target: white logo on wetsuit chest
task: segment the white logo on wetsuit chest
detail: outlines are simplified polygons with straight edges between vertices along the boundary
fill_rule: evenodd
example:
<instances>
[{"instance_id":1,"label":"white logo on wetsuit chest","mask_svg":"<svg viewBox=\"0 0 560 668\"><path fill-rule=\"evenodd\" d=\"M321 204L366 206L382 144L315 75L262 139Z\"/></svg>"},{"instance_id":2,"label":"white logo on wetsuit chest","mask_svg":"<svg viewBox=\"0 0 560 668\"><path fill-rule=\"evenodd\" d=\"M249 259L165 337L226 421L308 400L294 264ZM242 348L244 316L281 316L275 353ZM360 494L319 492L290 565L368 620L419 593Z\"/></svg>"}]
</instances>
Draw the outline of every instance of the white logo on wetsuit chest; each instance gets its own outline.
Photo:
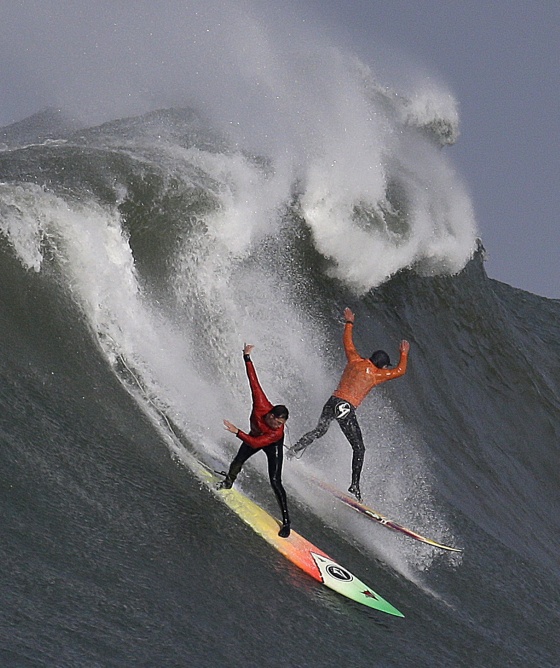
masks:
<instances>
[{"instance_id":1,"label":"white logo on wetsuit chest","mask_svg":"<svg viewBox=\"0 0 560 668\"><path fill-rule=\"evenodd\" d=\"M348 403L344 402L337 405L336 410L336 415L338 419L342 419L346 417L349 413L351 409L350 410L350 406Z\"/></svg>"}]
</instances>

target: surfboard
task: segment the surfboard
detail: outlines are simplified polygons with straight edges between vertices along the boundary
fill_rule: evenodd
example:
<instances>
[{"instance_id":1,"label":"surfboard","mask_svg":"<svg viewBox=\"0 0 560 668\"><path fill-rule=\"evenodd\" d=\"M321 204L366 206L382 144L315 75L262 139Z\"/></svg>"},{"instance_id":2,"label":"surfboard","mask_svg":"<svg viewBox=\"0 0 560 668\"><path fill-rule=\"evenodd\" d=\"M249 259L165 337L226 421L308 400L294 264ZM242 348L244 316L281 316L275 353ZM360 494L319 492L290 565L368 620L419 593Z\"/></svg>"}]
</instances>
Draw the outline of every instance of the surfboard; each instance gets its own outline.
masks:
<instances>
[{"instance_id":1,"label":"surfboard","mask_svg":"<svg viewBox=\"0 0 560 668\"><path fill-rule=\"evenodd\" d=\"M425 537L380 514L376 511L352 497L340 491L333 486L317 478L313 477L313 481L319 486L330 493L343 503L354 510L384 526L394 530L426 544L445 550L455 552L461 552L461 549L445 545Z\"/></svg>"},{"instance_id":2,"label":"surfboard","mask_svg":"<svg viewBox=\"0 0 560 668\"><path fill-rule=\"evenodd\" d=\"M400 611L319 548L292 529L289 538L278 537L279 522L250 498L236 488L217 490L216 486L220 479L213 470L187 452L188 464L197 477L225 504L268 543L291 562L314 579L347 598L373 609L398 617L405 617Z\"/></svg>"}]
</instances>

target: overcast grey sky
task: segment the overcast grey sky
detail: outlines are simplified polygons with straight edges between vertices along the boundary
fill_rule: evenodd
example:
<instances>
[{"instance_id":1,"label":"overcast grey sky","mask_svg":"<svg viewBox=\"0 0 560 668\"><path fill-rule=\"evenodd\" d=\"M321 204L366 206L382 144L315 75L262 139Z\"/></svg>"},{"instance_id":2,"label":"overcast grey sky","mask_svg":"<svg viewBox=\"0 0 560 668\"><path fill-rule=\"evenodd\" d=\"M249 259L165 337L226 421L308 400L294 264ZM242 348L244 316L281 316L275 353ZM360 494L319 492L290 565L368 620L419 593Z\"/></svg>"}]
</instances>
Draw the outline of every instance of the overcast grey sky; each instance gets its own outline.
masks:
<instances>
[{"instance_id":1,"label":"overcast grey sky","mask_svg":"<svg viewBox=\"0 0 560 668\"><path fill-rule=\"evenodd\" d=\"M461 137L456 145L447 149L469 189L483 242L488 252L486 267L489 276L543 296L560 298L560 185L560 0L274 0L238 0L252 7L263 21L305 23L305 31L319 31L338 46L354 52L374 68L381 51L385 66L403 59L426 71L450 90L459 104ZM20 119L76 93L76 81L94 81L108 110L112 85L115 99L136 96L140 87L145 98L150 98L149 86L166 71L160 90L172 88L173 53L177 51L177 11L185 11L184 21L192 22L202 6L212 8L198 24L198 49L189 51L192 69L208 58L219 59L209 36L215 28L227 39L228 23L237 19L229 14L229 2L214 0L150 0L88 0L0 0L0 127ZM129 67L125 83L114 76L129 53ZM139 73L149 70L156 61L162 70L145 83ZM147 39L138 15L154 22ZM115 102L115 113L128 110Z\"/></svg>"}]
</instances>

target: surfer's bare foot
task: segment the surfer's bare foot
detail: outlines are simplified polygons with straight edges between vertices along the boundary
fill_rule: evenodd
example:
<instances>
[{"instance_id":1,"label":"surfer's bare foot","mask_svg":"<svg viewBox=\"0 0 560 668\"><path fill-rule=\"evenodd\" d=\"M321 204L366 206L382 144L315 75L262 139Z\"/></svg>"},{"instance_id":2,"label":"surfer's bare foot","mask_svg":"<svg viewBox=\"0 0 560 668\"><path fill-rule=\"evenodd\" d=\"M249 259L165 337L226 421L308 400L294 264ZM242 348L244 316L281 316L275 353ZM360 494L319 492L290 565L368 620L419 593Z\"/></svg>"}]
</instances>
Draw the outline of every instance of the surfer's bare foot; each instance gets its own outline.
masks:
<instances>
[{"instance_id":1,"label":"surfer's bare foot","mask_svg":"<svg viewBox=\"0 0 560 668\"><path fill-rule=\"evenodd\" d=\"M287 449L286 456L289 461L294 458L299 459L301 458L305 450L305 447L298 446L297 442L295 445Z\"/></svg>"},{"instance_id":2,"label":"surfer's bare foot","mask_svg":"<svg viewBox=\"0 0 560 668\"><path fill-rule=\"evenodd\" d=\"M226 478L222 481L217 484L216 487L217 490L229 489L233 486L233 482L227 475Z\"/></svg>"},{"instance_id":3,"label":"surfer's bare foot","mask_svg":"<svg viewBox=\"0 0 560 668\"><path fill-rule=\"evenodd\" d=\"M361 492L359 486L356 484L350 484L352 485L348 488L348 492L355 496L358 501L361 501Z\"/></svg>"},{"instance_id":4,"label":"surfer's bare foot","mask_svg":"<svg viewBox=\"0 0 560 668\"><path fill-rule=\"evenodd\" d=\"M284 523L281 527L278 533L278 536L283 538L287 538L290 534L291 529L290 527L290 523L288 522L289 523Z\"/></svg>"}]
</instances>

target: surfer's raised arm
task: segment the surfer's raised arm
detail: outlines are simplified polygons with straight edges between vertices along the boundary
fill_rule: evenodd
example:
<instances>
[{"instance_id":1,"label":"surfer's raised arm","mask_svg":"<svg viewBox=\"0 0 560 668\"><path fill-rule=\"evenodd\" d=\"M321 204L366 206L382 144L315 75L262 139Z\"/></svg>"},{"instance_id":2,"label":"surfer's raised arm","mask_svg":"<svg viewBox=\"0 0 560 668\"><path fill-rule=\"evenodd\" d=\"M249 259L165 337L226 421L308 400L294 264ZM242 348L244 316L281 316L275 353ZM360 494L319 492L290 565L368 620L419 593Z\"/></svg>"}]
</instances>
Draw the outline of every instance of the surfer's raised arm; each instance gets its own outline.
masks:
<instances>
[{"instance_id":1,"label":"surfer's raised arm","mask_svg":"<svg viewBox=\"0 0 560 668\"><path fill-rule=\"evenodd\" d=\"M252 421L255 411L269 412L273 408L273 404L268 399L261 386L253 363L250 357L250 353L254 349L254 345L244 343L243 356L245 362L246 370L252 395L253 407L251 418Z\"/></svg>"}]
</instances>

